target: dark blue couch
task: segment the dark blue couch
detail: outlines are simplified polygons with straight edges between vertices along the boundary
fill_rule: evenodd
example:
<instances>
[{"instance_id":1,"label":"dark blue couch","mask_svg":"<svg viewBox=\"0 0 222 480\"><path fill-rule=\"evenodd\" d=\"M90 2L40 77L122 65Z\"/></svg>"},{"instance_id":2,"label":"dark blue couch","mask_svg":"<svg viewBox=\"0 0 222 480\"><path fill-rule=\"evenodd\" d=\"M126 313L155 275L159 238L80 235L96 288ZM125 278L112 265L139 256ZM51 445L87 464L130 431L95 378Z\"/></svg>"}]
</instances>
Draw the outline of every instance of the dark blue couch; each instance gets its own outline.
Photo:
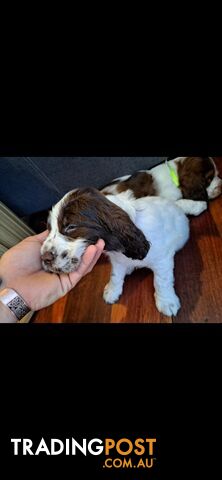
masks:
<instances>
[{"instance_id":1,"label":"dark blue couch","mask_svg":"<svg viewBox=\"0 0 222 480\"><path fill-rule=\"evenodd\" d=\"M127 174L130 174L139 169L148 169L164 160L168 157L0 157L0 200L20 217L24 217L49 208L55 203L68 191L76 187L88 186L101 187L116 177Z\"/></svg>"}]
</instances>

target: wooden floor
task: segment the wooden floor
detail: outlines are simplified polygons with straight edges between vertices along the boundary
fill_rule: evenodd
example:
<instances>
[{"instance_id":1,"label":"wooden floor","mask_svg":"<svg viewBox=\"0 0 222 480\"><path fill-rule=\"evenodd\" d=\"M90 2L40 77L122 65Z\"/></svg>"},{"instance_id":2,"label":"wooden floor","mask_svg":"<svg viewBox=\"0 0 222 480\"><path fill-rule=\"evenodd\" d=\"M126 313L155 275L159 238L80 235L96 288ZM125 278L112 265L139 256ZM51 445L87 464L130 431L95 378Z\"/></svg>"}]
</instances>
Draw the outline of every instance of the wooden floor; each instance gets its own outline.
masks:
<instances>
[{"instance_id":1,"label":"wooden floor","mask_svg":"<svg viewBox=\"0 0 222 480\"><path fill-rule=\"evenodd\" d=\"M175 285L176 291L180 298L182 306L177 316L172 318L164 316L157 311L154 301L153 276L151 271L144 269L136 271L130 276L126 278L123 294L118 303L111 306L104 303L102 296L103 289L109 278L110 266L105 257L101 258L90 274L83 278L79 284L68 294L53 305L34 314L31 322L38 323L130 323L134 322L139 323L209 323L222 322L222 196L210 202L209 210L198 217L190 218L191 228L191 234L188 244L176 255L175 268ZM217 157L216 162L222 176L222 157Z\"/></svg>"}]
</instances>

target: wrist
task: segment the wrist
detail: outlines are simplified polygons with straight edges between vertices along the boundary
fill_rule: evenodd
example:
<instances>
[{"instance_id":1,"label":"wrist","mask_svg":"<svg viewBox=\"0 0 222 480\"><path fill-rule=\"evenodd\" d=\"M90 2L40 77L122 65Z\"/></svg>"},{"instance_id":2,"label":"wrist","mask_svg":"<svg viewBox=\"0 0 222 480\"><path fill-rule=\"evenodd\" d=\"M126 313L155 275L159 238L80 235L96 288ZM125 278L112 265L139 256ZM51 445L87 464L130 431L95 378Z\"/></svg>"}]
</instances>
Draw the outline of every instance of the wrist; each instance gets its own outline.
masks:
<instances>
[{"instance_id":1,"label":"wrist","mask_svg":"<svg viewBox=\"0 0 222 480\"><path fill-rule=\"evenodd\" d=\"M0 318L2 322L13 323L21 320L30 310L30 309L22 297L16 291L11 288L5 288L0 291L1 316Z\"/></svg>"},{"instance_id":2,"label":"wrist","mask_svg":"<svg viewBox=\"0 0 222 480\"><path fill-rule=\"evenodd\" d=\"M10 310L7 306L5 306L0 300L0 323L15 323L18 321L15 315Z\"/></svg>"},{"instance_id":3,"label":"wrist","mask_svg":"<svg viewBox=\"0 0 222 480\"><path fill-rule=\"evenodd\" d=\"M10 275L8 279L7 276L0 276L0 301L1 299L2 291L6 289L13 290L17 295L21 297L30 310L32 309L28 298L27 291L27 287L23 292L24 288L23 287L24 279L18 278L12 278Z\"/></svg>"}]
</instances>

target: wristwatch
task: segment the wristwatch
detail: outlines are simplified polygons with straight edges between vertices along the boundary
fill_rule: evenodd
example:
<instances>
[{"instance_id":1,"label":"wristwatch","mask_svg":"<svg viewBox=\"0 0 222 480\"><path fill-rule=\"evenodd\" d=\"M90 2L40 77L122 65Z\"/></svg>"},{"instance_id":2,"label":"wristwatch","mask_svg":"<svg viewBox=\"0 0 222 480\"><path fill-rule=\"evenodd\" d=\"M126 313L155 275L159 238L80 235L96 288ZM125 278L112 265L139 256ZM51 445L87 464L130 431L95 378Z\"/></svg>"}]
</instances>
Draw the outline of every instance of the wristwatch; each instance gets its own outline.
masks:
<instances>
[{"instance_id":1,"label":"wristwatch","mask_svg":"<svg viewBox=\"0 0 222 480\"><path fill-rule=\"evenodd\" d=\"M7 307L8 307L15 317L15 320L20 320L31 310L27 305L21 296L14 290L10 288L5 288L0 291L0 301Z\"/></svg>"}]
</instances>

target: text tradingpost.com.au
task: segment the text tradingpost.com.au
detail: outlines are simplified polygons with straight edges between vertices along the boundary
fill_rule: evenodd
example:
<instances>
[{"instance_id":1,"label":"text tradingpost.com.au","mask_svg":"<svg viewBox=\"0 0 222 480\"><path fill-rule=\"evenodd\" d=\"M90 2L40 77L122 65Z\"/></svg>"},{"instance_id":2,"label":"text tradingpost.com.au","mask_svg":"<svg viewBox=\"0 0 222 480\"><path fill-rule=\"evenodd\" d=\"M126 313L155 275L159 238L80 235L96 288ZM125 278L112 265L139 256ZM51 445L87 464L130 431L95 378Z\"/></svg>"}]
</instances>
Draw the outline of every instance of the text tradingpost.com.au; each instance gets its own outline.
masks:
<instances>
[{"instance_id":1,"label":"text tradingpost.com.au","mask_svg":"<svg viewBox=\"0 0 222 480\"><path fill-rule=\"evenodd\" d=\"M78 442L73 438L67 438L63 440L57 438L47 439L41 438L40 442L34 442L28 438L11 438L12 452L14 456L41 455L53 456L58 455L83 455L86 457L90 455L96 456L103 455L102 466L104 468L151 468L155 465L156 459L155 454L156 442L156 438L147 438L145 437L132 440L128 438L121 438L117 440L110 438L101 439L95 438L88 440L85 438Z\"/></svg>"}]
</instances>

